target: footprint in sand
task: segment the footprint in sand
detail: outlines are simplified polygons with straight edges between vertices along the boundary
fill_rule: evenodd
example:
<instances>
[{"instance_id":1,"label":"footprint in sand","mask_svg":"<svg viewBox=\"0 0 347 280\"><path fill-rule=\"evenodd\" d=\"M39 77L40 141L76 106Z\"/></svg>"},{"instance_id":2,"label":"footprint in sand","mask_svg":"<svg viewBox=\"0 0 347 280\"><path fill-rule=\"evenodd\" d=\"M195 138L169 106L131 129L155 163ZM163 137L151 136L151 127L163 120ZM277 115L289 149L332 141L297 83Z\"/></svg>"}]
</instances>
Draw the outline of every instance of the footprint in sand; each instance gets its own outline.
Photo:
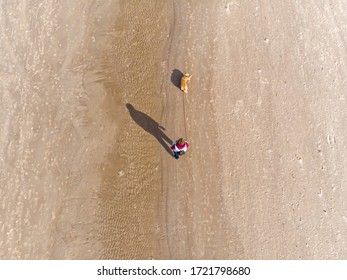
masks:
<instances>
[{"instance_id":1,"label":"footprint in sand","mask_svg":"<svg viewBox=\"0 0 347 280\"><path fill-rule=\"evenodd\" d=\"M225 7L226 13L229 14L230 14L230 3L228 3Z\"/></svg>"},{"instance_id":2,"label":"footprint in sand","mask_svg":"<svg viewBox=\"0 0 347 280\"><path fill-rule=\"evenodd\" d=\"M327 135L327 141L331 148L332 148L333 150L336 145L336 139L335 135Z\"/></svg>"},{"instance_id":3,"label":"footprint in sand","mask_svg":"<svg viewBox=\"0 0 347 280\"><path fill-rule=\"evenodd\" d=\"M229 15L231 12L232 6L234 5L238 7L240 7L238 4L234 3L227 3L224 8L225 8L226 13Z\"/></svg>"}]
</instances>

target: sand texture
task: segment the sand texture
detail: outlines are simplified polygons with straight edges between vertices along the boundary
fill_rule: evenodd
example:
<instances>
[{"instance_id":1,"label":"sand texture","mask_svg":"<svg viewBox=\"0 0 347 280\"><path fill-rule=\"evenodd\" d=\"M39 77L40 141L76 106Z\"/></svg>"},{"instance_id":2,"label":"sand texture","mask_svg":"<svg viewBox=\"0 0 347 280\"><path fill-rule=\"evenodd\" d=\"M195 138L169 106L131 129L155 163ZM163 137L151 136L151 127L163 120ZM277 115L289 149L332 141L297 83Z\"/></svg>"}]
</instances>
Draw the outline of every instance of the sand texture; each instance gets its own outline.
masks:
<instances>
[{"instance_id":1,"label":"sand texture","mask_svg":"<svg viewBox=\"0 0 347 280\"><path fill-rule=\"evenodd\" d=\"M347 259L347 115L346 106L347 84L347 2L342 0L332 1L241 1L183 0L53 1L0 1L0 259ZM191 143L188 152L177 161L170 154L170 142L184 136ZM192 74L188 94L183 94L178 87L183 72Z\"/></svg>"}]
</instances>

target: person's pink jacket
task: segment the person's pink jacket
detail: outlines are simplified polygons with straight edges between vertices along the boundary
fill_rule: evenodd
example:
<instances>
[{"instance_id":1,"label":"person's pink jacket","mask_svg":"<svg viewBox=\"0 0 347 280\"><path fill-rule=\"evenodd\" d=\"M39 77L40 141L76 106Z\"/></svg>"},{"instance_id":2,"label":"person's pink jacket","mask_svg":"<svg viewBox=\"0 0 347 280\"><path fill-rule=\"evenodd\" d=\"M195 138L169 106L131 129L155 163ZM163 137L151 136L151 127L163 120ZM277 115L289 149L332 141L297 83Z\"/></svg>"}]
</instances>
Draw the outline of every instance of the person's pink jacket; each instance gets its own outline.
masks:
<instances>
[{"instance_id":1,"label":"person's pink jacket","mask_svg":"<svg viewBox=\"0 0 347 280\"><path fill-rule=\"evenodd\" d=\"M177 152L183 151L186 152L188 147L189 147L189 143L186 141L185 141L184 145L180 145L176 142L175 141L171 147L171 150Z\"/></svg>"}]
</instances>

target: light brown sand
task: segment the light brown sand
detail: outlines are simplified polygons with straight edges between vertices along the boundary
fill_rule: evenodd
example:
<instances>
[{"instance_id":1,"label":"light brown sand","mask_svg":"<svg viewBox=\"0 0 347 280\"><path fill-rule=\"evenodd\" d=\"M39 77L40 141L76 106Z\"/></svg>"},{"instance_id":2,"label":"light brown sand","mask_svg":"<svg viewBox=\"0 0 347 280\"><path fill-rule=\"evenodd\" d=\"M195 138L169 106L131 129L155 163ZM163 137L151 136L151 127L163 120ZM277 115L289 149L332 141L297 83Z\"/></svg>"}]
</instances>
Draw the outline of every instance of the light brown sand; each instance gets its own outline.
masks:
<instances>
[{"instance_id":1,"label":"light brown sand","mask_svg":"<svg viewBox=\"0 0 347 280\"><path fill-rule=\"evenodd\" d=\"M67 1L32 2L26 1L0 2L0 86L1 92L0 125L0 259L101 259L105 258L144 259L152 258L189 259L340 259L347 258L346 147L347 5L342 1L280 1L176 1L85 1L78 3ZM192 144L187 154L176 162L167 151L168 142L182 136ZM180 71L193 74L188 95L184 96L176 86Z\"/></svg>"},{"instance_id":2,"label":"light brown sand","mask_svg":"<svg viewBox=\"0 0 347 280\"><path fill-rule=\"evenodd\" d=\"M183 124L186 125L186 136L191 142L191 152L178 164L164 161L164 184L167 188L168 205L167 218L170 256L174 258L185 258L308 259L335 259L347 257L346 231L347 227L346 204L347 155L346 128L346 74L347 4L341 0L329 5L324 1L266 1L228 1L213 3L209 1L191 1L185 6L178 0L174 5L174 23L168 70L176 68L193 74L189 95L183 100L177 89L168 82L167 89L170 93L165 106L165 122L170 123L173 119L182 126L170 127L170 133L176 135L185 134Z\"/></svg>"}]
</instances>

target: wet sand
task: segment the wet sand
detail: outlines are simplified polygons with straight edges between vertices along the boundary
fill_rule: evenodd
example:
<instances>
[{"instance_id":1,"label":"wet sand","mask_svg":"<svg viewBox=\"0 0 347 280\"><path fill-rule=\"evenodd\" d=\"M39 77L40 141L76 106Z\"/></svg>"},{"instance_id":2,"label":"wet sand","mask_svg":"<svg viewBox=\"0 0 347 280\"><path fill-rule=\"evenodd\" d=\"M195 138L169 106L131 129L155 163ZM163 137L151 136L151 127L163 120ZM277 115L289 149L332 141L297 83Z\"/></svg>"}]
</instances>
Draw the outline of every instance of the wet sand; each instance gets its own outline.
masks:
<instances>
[{"instance_id":1,"label":"wet sand","mask_svg":"<svg viewBox=\"0 0 347 280\"><path fill-rule=\"evenodd\" d=\"M145 259L159 256L158 222L160 187L159 158L155 139L133 121L126 107L127 103L155 118L159 118L161 113L159 92L162 49L164 34L165 13L161 12L155 18L154 13L163 9L158 3L143 1L130 5L125 1L71 3L71 1L50 2L33 5L25 0L12 4L3 3L1 13L1 82L1 194L0 259L93 259L134 258ZM152 78L154 86L147 82Z\"/></svg>"},{"instance_id":2,"label":"wet sand","mask_svg":"<svg viewBox=\"0 0 347 280\"><path fill-rule=\"evenodd\" d=\"M346 109L346 73L347 6L342 0L328 4L323 1L267 1L207 1L112 1L73 3L69 1L34 3L22 1L1 4L0 25L1 100L0 119L0 193L2 200L0 211L0 259L346 259L347 207L345 202L347 177ZM169 142L183 136L192 144L187 154L175 162L168 150ZM178 89L180 75L186 72L193 74L187 96Z\"/></svg>"}]
</instances>

